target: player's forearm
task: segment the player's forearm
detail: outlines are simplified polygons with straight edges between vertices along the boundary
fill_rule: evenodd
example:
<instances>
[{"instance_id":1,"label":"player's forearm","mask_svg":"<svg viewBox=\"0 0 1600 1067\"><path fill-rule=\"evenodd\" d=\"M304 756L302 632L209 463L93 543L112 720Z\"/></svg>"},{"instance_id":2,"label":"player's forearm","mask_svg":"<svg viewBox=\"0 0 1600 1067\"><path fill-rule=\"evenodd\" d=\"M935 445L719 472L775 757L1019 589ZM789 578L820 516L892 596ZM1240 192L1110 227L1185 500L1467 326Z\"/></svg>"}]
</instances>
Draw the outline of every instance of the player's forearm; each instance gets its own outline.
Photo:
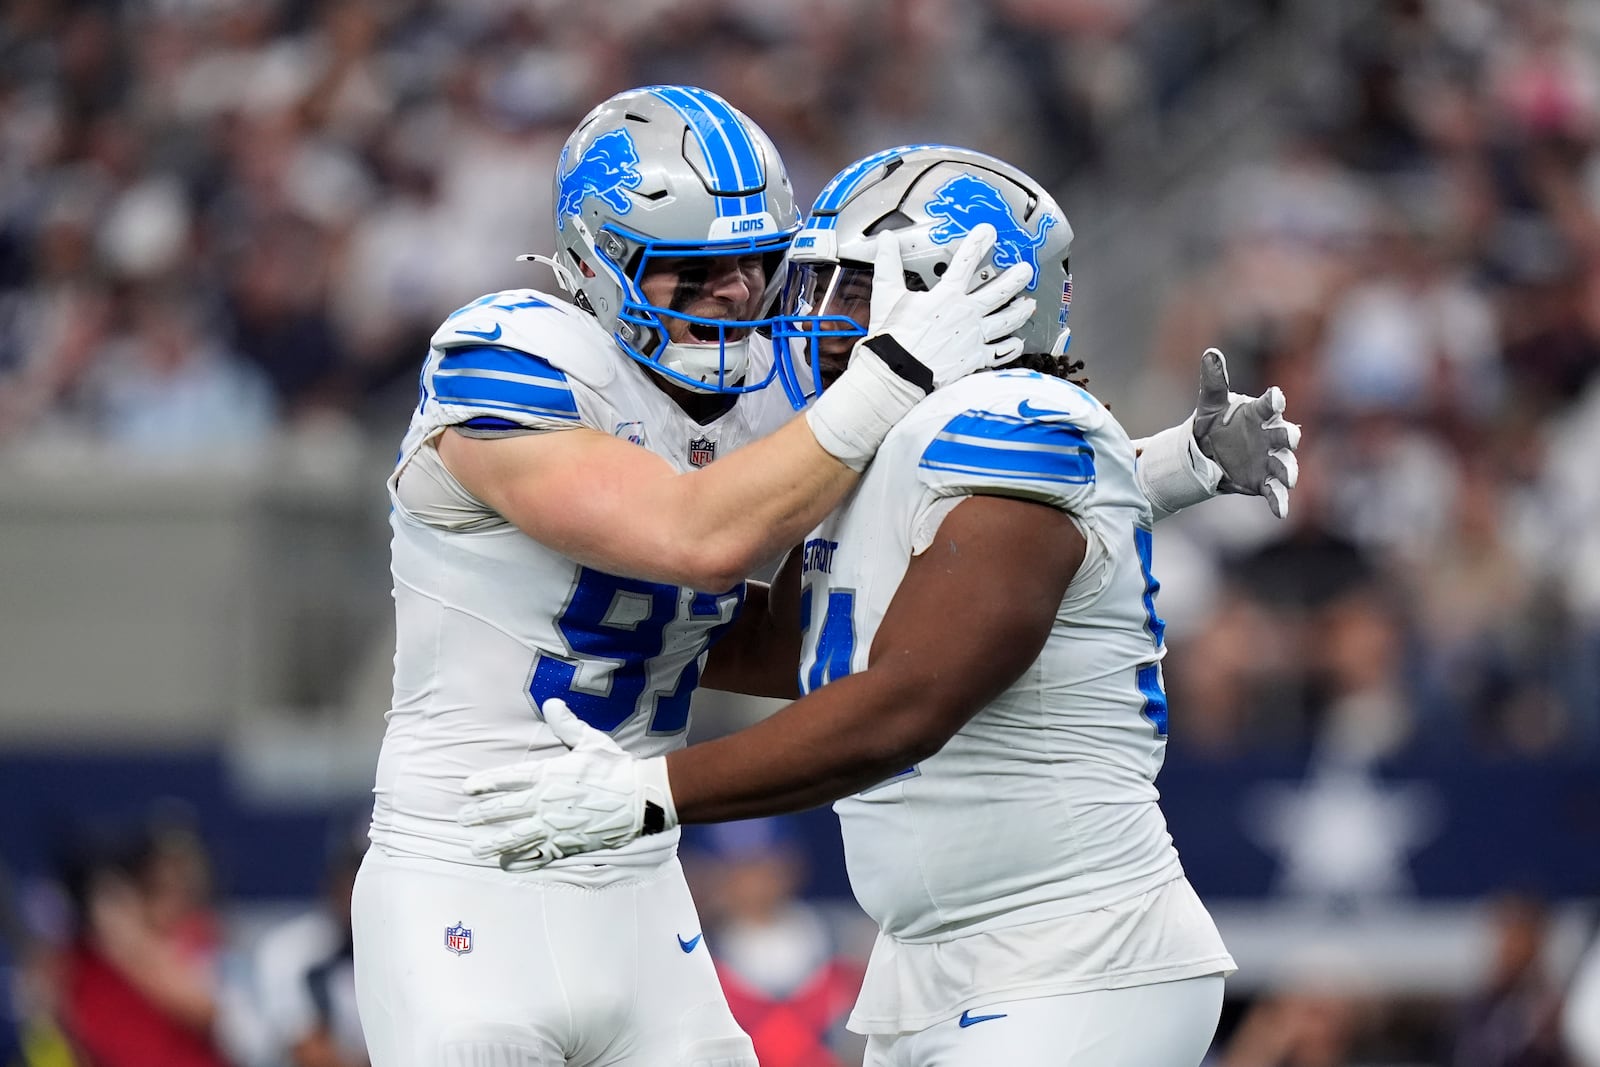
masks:
<instances>
[{"instance_id":1,"label":"player's forearm","mask_svg":"<svg viewBox=\"0 0 1600 1067\"><path fill-rule=\"evenodd\" d=\"M574 493L568 515L554 522L539 512L548 510L530 485L518 507L519 514L537 516L537 525L518 524L542 541L584 563L618 574L712 591L731 588L769 560L800 541L844 498L860 476L820 447L802 419L795 419L772 435L730 453L699 470L678 474L662 463L647 474L633 467L592 468L581 493Z\"/></svg>"},{"instance_id":2,"label":"player's forearm","mask_svg":"<svg viewBox=\"0 0 1600 1067\"><path fill-rule=\"evenodd\" d=\"M697 546L695 553L702 566L721 577L731 575L733 581L746 577L753 569L800 541L846 497L860 475L820 447L804 419L796 418L771 435L682 478L672 487L667 510L680 543Z\"/></svg>"},{"instance_id":3,"label":"player's forearm","mask_svg":"<svg viewBox=\"0 0 1600 1067\"><path fill-rule=\"evenodd\" d=\"M726 455L701 470L679 473L660 457L587 428L494 441L473 440L450 432L439 438L439 457L465 490L539 542L583 564L618 575L712 591L728 590L765 562L799 541L841 500L858 479L856 472L821 448L804 420L797 419L767 438Z\"/></svg>"},{"instance_id":4,"label":"player's forearm","mask_svg":"<svg viewBox=\"0 0 1600 1067\"><path fill-rule=\"evenodd\" d=\"M869 671L833 682L762 722L721 739L690 746L667 756L667 770L679 822L692 823L726 821L794 812L834 801L891 777L938 750L959 725L944 729L936 725L940 717L915 694L883 683Z\"/></svg>"}]
</instances>

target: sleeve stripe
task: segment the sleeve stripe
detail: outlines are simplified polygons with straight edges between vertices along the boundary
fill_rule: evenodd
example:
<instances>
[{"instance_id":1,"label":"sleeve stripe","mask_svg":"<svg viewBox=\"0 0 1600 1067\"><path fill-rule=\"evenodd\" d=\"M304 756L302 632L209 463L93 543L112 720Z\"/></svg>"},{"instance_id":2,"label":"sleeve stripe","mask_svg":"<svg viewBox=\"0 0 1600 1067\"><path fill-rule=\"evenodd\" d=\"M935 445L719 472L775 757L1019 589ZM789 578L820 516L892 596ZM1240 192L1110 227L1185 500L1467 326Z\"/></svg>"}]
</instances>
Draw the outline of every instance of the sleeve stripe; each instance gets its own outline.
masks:
<instances>
[{"instance_id":1,"label":"sleeve stripe","mask_svg":"<svg viewBox=\"0 0 1600 1067\"><path fill-rule=\"evenodd\" d=\"M1032 482L1045 482L1065 484L1092 484L1095 479L1091 460L1084 463L1077 469L1043 470L1024 471L984 465L974 465L932 460L926 454L919 465L923 469L975 476Z\"/></svg>"},{"instance_id":2,"label":"sleeve stripe","mask_svg":"<svg viewBox=\"0 0 1600 1067\"><path fill-rule=\"evenodd\" d=\"M564 373L539 356L503 346L483 345L447 349L443 351L431 376L432 391L438 403L536 415L541 417L574 420L579 418L575 398Z\"/></svg>"},{"instance_id":3,"label":"sleeve stripe","mask_svg":"<svg viewBox=\"0 0 1600 1067\"><path fill-rule=\"evenodd\" d=\"M565 384L565 375L541 357L517 350L498 346L468 346L444 350L436 373L479 371L510 373L544 379L551 383Z\"/></svg>"},{"instance_id":4,"label":"sleeve stripe","mask_svg":"<svg viewBox=\"0 0 1600 1067\"><path fill-rule=\"evenodd\" d=\"M1053 432L1047 436L1042 434L1016 435L1010 438L978 437L946 431L937 435L935 440L971 447L987 449L994 451L1011 451L1019 454L1044 453L1076 454L1086 450L1092 453L1093 449L1083 435L1070 427L1063 427L1060 432Z\"/></svg>"},{"instance_id":5,"label":"sleeve stripe","mask_svg":"<svg viewBox=\"0 0 1600 1067\"><path fill-rule=\"evenodd\" d=\"M951 419L924 451L919 465L925 469L979 476L1069 484L1089 484L1095 481L1094 451L1081 429L1067 422L1037 420L969 411Z\"/></svg>"},{"instance_id":6,"label":"sleeve stripe","mask_svg":"<svg viewBox=\"0 0 1600 1067\"><path fill-rule=\"evenodd\" d=\"M525 375L437 374L432 379L438 403L528 412L546 416L577 420L579 415L572 390L552 383L540 384L538 380Z\"/></svg>"}]
</instances>

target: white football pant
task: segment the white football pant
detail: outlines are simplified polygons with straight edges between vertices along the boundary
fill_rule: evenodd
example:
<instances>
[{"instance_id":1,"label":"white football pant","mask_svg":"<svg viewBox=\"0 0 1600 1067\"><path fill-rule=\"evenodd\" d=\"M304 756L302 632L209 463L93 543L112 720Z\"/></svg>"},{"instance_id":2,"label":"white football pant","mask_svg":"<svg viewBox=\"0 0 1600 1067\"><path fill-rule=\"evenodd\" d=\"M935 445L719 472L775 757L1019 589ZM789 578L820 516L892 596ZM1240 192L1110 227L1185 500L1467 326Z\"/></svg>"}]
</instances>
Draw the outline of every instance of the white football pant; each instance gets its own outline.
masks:
<instances>
[{"instance_id":1,"label":"white football pant","mask_svg":"<svg viewBox=\"0 0 1600 1067\"><path fill-rule=\"evenodd\" d=\"M1219 974L1165 983L987 1004L913 1034L869 1035L864 1067L1160 1067L1197 1067L1206 1054L1220 1017L1224 980Z\"/></svg>"},{"instance_id":2,"label":"white football pant","mask_svg":"<svg viewBox=\"0 0 1600 1067\"><path fill-rule=\"evenodd\" d=\"M756 1067L754 1048L727 1008L678 860L608 884L583 884L581 875L540 872L518 876L493 869L391 856L374 846L367 853L356 881L352 903L357 1001L374 1067Z\"/></svg>"}]
</instances>

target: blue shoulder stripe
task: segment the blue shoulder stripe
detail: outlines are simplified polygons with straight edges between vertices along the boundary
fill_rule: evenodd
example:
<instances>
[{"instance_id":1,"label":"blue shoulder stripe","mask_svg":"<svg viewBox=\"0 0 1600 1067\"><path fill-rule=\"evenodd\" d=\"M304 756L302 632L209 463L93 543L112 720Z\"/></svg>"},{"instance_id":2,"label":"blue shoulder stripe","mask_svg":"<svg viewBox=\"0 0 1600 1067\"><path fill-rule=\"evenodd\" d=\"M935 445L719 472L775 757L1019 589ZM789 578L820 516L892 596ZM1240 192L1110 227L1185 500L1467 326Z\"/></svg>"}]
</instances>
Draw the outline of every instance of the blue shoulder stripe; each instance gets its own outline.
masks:
<instances>
[{"instance_id":1,"label":"blue shoulder stripe","mask_svg":"<svg viewBox=\"0 0 1600 1067\"><path fill-rule=\"evenodd\" d=\"M458 374L471 371L502 372L545 379L552 385L566 386L566 375L543 358L523 351L501 346L473 345L446 349L435 374Z\"/></svg>"},{"instance_id":2,"label":"blue shoulder stripe","mask_svg":"<svg viewBox=\"0 0 1600 1067\"><path fill-rule=\"evenodd\" d=\"M694 133L711 169L713 190L717 195L718 217L760 213L766 210L764 192L736 199L730 199L725 194L761 189L765 185L761 155L752 137L731 107L719 97L702 89L685 86L655 86L650 91L678 112Z\"/></svg>"},{"instance_id":3,"label":"blue shoulder stripe","mask_svg":"<svg viewBox=\"0 0 1600 1067\"><path fill-rule=\"evenodd\" d=\"M1021 481L1038 481L1065 484L1089 484L1095 481L1094 450L1080 429L1070 423L1037 421L970 410L952 418L924 451L919 466L925 469Z\"/></svg>"},{"instance_id":4,"label":"blue shoulder stripe","mask_svg":"<svg viewBox=\"0 0 1600 1067\"><path fill-rule=\"evenodd\" d=\"M544 417L577 420L579 416L575 399L565 375L540 357L516 350L492 346L474 346L447 350L431 376L434 395L440 403L472 406L537 415Z\"/></svg>"}]
</instances>

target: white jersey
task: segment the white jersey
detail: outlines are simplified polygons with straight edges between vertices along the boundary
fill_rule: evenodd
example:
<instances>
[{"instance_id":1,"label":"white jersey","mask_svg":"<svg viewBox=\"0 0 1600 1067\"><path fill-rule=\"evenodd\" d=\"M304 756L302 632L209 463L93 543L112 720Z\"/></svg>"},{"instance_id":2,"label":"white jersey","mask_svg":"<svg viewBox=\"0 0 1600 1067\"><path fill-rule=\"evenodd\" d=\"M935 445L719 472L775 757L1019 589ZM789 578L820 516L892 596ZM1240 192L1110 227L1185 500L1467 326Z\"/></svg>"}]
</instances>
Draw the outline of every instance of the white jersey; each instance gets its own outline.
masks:
<instances>
[{"instance_id":1,"label":"white jersey","mask_svg":"<svg viewBox=\"0 0 1600 1067\"><path fill-rule=\"evenodd\" d=\"M1128 936L1153 909L1197 933L1174 951L1207 974L1232 967L1203 909L1156 892L1183 877L1153 785L1165 753L1166 703L1162 687L1163 626L1154 607L1149 504L1134 479L1135 447L1107 409L1077 385L1023 370L978 374L937 391L894 428L847 503L817 529L804 551L802 688L809 689L866 668L874 636L912 558L930 544L948 511L969 495L1000 495L1037 501L1067 512L1085 536L1088 548L1038 659L1010 688L977 714L931 759L838 803L851 884L859 901L883 932L855 1021L869 1030L915 1028L969 996L1001 989L1047 992L1109 984L1107 970L1161 971L1161 961L1130 960L1103 950L1108 932L1066 917L1127 905L1127 913L1106 919L1139 954L1159 956L1174 945L1170 937ZM938 982L940 945L993 945L999 964L962 958L960 976ZM1025 956L1059 952L1038 983L1012 983L1004 957L1020 949ZM1098 946L1091 952L1061 952L1061 938L1079 925ZM1049 946L1029 944L1047 926ZM1024 925L1028 936L1006 936Z\"/></svg>"},{"instance_id":2,"label":"white jersey","mask_svg":"<svg viewBox=\"0 0 1600 1067\"><path fill-rule=\"evenodd\" d=\"M564 751L535 712L540 701L559 696L583 719L638 756L658 755L684 745L689 705L710 643L731 623L742 605L743 588L701 591L613 575L585 567L528 537L460 488L429 445L446 426L486 432L553 432L583 426L635 442L686 472L777 428L793 414L780 388L747 394L717 419L702 425L689 418L587 313L562 300L529 289L486 295L450 316L434 336L420 382L420 400L389 483L392 502L392 569L398 634L393 702L377 769L372 840L389 852L472 864L468 832L456 822L463 778L477 771ZM659 862L676 848L676 832L641 839L620 850L575 858L567 863L634 866ZM752 343L752 373L765 373L771 350Z\"/></svg>"}]
</instances>

